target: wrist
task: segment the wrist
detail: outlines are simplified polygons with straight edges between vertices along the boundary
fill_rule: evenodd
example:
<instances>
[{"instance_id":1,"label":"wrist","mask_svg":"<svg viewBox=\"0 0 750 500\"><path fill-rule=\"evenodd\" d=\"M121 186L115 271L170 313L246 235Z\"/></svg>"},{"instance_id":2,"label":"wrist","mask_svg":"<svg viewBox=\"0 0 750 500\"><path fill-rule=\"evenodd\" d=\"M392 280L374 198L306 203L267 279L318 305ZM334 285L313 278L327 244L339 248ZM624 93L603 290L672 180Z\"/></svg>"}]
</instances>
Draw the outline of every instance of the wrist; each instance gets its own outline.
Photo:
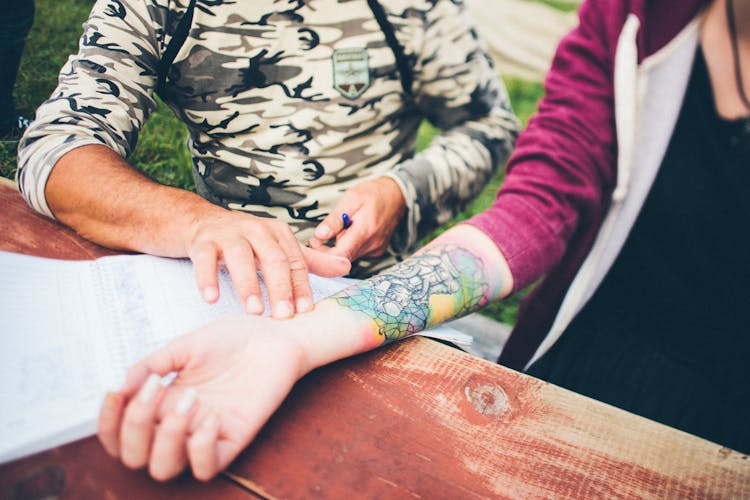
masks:
<instances>
[{"instance_id":1,"label":"wrist","mask_svg":"<svg viewBox=\"0 0 750 500\"><path fill-rule=\"evenodd\" d=\"M302 375L316 368L353 355L371 350L381 345L382 341L377 334L377 328L373 320L366 315L352 311L339 305L332 300L327 299L318 303L311 312L297 315L288 320L284 320L293 339L301 347L302 357Z\"/></svg>"},{"instance_id":2,"label":"wrist","mask_svg":"<svg viewBox=\"0 0 750 500\"><path fill-rule=\"evenodd\" d=\"M204 229L216 224L214 221L218 218L225 216L230 212L226 209L212 203L192 192L183 191L175 194L182 198L179 203L175 203L175 213L173 213L171 219L180 222L174 225L174 230L177 231L176 239L179 243L180 253L180 257L189 256L189 251L196 240Z\"/></svg>"},{"instance_id":3,"label":"wrist","mask_svg":"<svg viewBox=\"0 0 750 500\"><path fill-rule=\"evenodd\" d=\"M391 177L387 176L383 176L376 179L382 190L385 193L384 198L390 201L386 206L394 208L395 210L394 219L398 221L406 214L406 203L404 194L399 184Z\"/></svg>"}]
</instances>

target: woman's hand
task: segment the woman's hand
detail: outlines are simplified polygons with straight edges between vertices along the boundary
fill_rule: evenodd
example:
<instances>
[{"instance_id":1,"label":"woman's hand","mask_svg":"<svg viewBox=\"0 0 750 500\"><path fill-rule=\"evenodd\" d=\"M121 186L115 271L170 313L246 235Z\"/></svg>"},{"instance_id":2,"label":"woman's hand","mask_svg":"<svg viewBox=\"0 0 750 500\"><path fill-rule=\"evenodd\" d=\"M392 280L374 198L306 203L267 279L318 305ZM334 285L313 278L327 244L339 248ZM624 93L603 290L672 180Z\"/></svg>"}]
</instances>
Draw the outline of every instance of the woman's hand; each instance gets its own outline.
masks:
<instances>
[{"instance_id":1,"label":"woman's hand","mask_svg":"<svg viewBox=\"0 0 750 500\"><path fill-rule=\"evenodd\" d=\"M147 466L151 475L159 481L175 477L188 465L197 479L208 480L225 468L247 446L290 391L296 381L310 369L304 346L290 333L291 321L279 321L268 318L235 316L223 319L197 331L177 339L131 368L122 391L108 395L100 412L98 436L108 453L134 470ZM165 388L160 382L161 377L177 371L176 379Z\"/></svg>"}]
</instances>

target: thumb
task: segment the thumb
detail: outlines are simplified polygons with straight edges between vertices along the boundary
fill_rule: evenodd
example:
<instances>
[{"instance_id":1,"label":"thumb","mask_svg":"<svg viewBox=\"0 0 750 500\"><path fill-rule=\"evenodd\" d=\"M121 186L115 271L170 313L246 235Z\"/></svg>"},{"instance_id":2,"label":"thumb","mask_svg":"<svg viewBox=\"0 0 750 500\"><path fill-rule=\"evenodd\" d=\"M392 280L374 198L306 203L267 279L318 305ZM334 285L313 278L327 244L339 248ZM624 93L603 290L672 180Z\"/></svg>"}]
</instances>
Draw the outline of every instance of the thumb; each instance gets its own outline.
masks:
<instances>
[{"instance_id":1,"label":"thumb","mask_svg":"<svg viewBox=\"0 0 750 500\"><path fill-rule=\"evenodd\" d=\"M351 190L345 194L335 207L323 220L315 229L313 235L318 239L324 241L330 240L338 235L346 228L344 219L351 217L361 208L362 204Z\"/></svg>"},{"instance_id":2,"label":"thumb","mask_svg":"<svg viewBox=\"0 0 750 500\"><path fill-rule=\"evenodd\" d=\"M310 272L323 277L338 277L347 274L351 268L351 263L347 258L307 247L302 247L302 251Z\"/></svg>"},{"instance_id":3,"label":"thumb","mask_svg":"<svg viewBox=\"0 0 750 500\"><path fill-rule=\"evenodd\" d=\"M343 225L343 221L341 217L341 211L337 209L335 209L325 217L323 221L316 227L313 234L318 240L325 241L329 240L335 237L344 229Z\"/></svg>"}]
</instances>

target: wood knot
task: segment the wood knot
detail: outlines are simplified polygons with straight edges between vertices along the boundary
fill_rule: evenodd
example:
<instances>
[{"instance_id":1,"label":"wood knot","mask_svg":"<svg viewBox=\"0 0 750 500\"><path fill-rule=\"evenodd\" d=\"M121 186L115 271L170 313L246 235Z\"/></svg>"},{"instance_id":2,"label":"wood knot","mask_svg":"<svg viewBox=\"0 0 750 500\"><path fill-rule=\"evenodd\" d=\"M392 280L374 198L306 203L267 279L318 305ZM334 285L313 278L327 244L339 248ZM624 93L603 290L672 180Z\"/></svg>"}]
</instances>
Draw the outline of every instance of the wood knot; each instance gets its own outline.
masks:
<instances>
[{"instance_id":1,"label":"wood knot","mask_svg":"<svg viewBox=\"0 0 750 500\"><path fill-rule=\"evenodd\" d=\"M16 483L10 497L14 500L21 500L54 499L58 498L62 495L65 485L65 473L62 468L54 465L47 465L33 470L23 479Z\"/></svg>"},{"instance_id":2,"label":"wood knot","mask_svg":"<svg viewBox=\"0 0 750 500\"><path fill-rule=\"evenodd\" d=\"M483 380L471 377L465 386L465 394L474 409L480 414L490 416L501 416L509 410L508 400L507 396L501 387L496 383L487 380Z\"/></svg>"}]
</instances>

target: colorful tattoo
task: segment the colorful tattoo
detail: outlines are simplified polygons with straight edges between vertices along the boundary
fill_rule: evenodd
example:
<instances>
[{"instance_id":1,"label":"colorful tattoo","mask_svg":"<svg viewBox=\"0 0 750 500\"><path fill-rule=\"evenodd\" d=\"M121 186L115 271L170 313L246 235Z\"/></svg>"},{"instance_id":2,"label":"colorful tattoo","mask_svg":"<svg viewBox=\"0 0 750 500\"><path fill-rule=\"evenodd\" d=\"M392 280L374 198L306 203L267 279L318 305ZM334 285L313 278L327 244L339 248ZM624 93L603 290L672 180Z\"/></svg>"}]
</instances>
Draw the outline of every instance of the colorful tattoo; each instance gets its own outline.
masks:
<instances>
[{"instance_id":1,"label":"colorful tattoo","mask_svg":"<svg viewBox=\"0 0 750 500\"><path fill-rule=\"evenodd\" d=\"M467 314L483 306L490 300L491 292L482 260L464 248L451 244L439 244L429 248L424 252L416 255L385 272L349 288L332 297L337 303L354 311L363 312L373 318L381 344L411 335L449 319Z\"/></svg>"}]
</instances>

